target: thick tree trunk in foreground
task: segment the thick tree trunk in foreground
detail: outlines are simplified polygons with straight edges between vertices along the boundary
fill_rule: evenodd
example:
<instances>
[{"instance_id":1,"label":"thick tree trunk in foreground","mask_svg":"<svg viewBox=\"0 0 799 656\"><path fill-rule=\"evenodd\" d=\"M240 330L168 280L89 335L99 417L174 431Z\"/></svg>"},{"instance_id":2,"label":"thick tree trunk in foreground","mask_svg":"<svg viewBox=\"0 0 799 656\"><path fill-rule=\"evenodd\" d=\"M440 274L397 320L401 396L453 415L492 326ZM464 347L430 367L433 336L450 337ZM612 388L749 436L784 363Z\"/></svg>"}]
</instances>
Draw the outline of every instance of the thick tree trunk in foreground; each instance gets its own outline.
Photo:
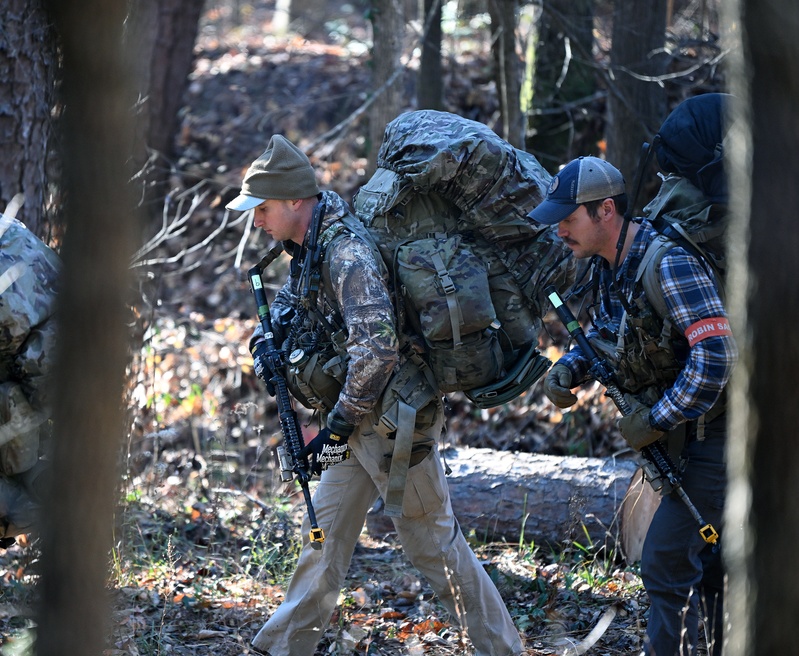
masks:
<instances>
[{"instance_id":1,"label":"thick tree trunk in foreground","mask_svg":"<svg viewBox=\"0 0 799 656\"><path fill-rule=\"evenodd\" d=\"M549 456L525 453L498 452L490 449L457 448L445 452L446 462L453 472L447 477L455 514L465 534L473 533L478 540L518 543L523 532L525 541L556 546L575 541L586 544L585 529L594 541L612 546L619 542L621 505L638 465L632 460ZM381 512L369 514L366 524L371 535L380 536L393 531L392 521Z\"/></svg>"},{"instance_id":2,"label":"thick tree trunk in foreground","mask_svg":"<svg viewBox=\"0 0 799 656\"><path fill-rule=\"evenodd\" d=\"M727 284L734 331L741 352L730 395L729 486L722 548L729 578L729 591L725 599L730 617L723 653L729 656L754 656L796 653L799 600L795 563L799 531L799 444L795 438L799 421L799 406L796 402L795 382L799 361L796 326L799 319L799 295L794 264L799 244L796 216L799 211L799 162L795 156L799 143L796 114L799 97L799 4L785 0L741 0L725 4L729 47L734 56L731 79L736 122L732 125L730 142L731 200L730 254L733 267Z\"/></svg>"},{"instance_id":3,"label":"thick tree trunk in foreground","mask_svg":"<svg viewBox=\"0 0 799 656\"><path fill-rule=\"evenodd\" d=\"M123 392L130 315L124 304L129 292L129 260L133 250L134 215L126 160L132 148L127 66L120 46L126 4L118 0L49 0L48 6L63 43L65 113L62 124L67 195L66 233L62 250L64 269L60 299L58 350L54 380L54 447L51 492L43 510L41 574L36 653L40 656L99 656L106 647L110 604L106 595L113 536L114 503L117 495L119 449L124 431Z\"/></svg>"},{"instance_id":4,"label":"thick tree trunk in foreground","mask_svg":"<svg viewBox=\"0 0 799 656\"><path fill-rule=\"evenodd\" d=\"M55 36L41 0L6 0L0 15L0 129L0 145L3 155L0 159L0 208L6 208L17 194L22 194L26 200L16 216L35 234L48 242L44 212L47 201L47 153L53 146L51 142L51 113L55 88L54 79L57 66Z\"/></svg>"}]
</instances>

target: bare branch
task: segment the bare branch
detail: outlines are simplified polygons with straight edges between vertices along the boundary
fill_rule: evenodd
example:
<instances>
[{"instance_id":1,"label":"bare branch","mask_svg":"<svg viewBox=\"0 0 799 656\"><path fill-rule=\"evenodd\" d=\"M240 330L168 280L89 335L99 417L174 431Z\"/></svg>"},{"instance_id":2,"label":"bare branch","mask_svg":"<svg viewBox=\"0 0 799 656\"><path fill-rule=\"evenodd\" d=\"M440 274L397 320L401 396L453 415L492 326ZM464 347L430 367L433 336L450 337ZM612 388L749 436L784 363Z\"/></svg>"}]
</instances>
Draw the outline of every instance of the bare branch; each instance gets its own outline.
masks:
<instances>
[{"instance_id":1,"label":"bare branch","mask_svg":"<svg viewBox=\"0 0 799 656\"><path fill-rule=\"evenodd\" d=\"M162 264L174 263L180 260L187 255L195 252L206 246L210 245L218 234L228 227L228 220L230 213L226 210L223 216L223 219L219 226L208 235L200 242L184 248L178 253L171 257L155 258L148 260L134 260L131 264L132 268ZM184 228L174 229L175 224L170 224L165 237L160 242L161 244L183 233ZM153 250L155 246L144 251L149 252Z\"/></svg>"}]
</instances>

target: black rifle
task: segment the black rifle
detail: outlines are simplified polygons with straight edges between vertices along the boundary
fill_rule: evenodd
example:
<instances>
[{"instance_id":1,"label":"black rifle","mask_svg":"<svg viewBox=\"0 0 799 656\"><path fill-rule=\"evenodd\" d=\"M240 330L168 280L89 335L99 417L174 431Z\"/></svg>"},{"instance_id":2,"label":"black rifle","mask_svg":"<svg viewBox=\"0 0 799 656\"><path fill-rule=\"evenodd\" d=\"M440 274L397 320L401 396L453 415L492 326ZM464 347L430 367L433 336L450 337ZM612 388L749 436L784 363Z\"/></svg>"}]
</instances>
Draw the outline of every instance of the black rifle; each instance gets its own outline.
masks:
<instances>
[{"instance_id":1,"label":"black rifle","mask_svg":"<svg viewBox=\"0 0 799 656\"><path fill-rule=\"evenodd\" d=\"M300 278L301 301L308 305L307 309L315 305L321 276L319 264L322 250L319 245L319 236L326 209L325 201L319 201L314 208L308 230L306 250Z\"/></svg>"},{"instance_id":2,"label":"black rifle","mask_svg":"<svg viewBox=\"0 0 799 656\"><path fill-rule=\"evenodd\" d=\"M599 356L584 333L579 323L554 287L550 286L545 291L556 312L557 316L590 362L589 372L590 376L601 383L606 389L606 394L612 399L622 415L629 415L633 411L616 383L612 372L605 361ZM661 442L657 441L641 449L641 453L647 462L643 467L653 488L657 491L662 489L666 481L685 504L692 515L700 525L699 533L707 543L716 544L719 535L711 524L705 522L681 485L676 467Z\"/></svg>"},{"instance_id":3,"label":"black rifle","mask_svg":"<svg viewBox=\"0 0 799 656\"><path fill-rule=\"evenodd\" d=\"M291 481L295 476L302 490L311 527L309 536L312 547L319 549L325 540L324 531L318 526L308 484L311 476L307 457L300 457L304 445L299 420L290 397L286 380L282 372L284 364L281 350L276 346L268 304L261 277L262 270L282 252L282 248L276 247L257 265L248 270L248 276L256 304L258 317L263 330L266 347L265 356L271 376L269 381L275 390L279 419L284 440L284 444L276 448L276 452L281 471L281 479L286 482Z\"/></svg>"}]
</instances>

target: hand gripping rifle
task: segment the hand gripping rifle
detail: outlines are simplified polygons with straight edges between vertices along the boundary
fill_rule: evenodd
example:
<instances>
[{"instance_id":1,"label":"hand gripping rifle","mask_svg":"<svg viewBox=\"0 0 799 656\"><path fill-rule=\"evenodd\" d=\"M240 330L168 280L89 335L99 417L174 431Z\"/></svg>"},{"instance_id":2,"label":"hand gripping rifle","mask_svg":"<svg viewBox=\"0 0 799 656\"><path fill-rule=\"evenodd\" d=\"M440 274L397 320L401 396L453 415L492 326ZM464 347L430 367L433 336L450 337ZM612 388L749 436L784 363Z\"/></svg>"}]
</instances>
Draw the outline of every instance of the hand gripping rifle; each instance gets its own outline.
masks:
<instances>
[{"instance_id":1,"label":"hand gripping rifle","mask_svg":"<svg viewBox=\"0 0 799 656\"><path fill-rule=\"evenodd\" d=\"M616 383L612 372L605 361L600 357L583 332L581 326L554 287L550 286L545 291L558 317L590 362L589 372L590 376L601 383L606 389L606 394L612 399L622 415L629 415L633 411ZM706 542L715 545L719 536L715 528L710 524L705 522L683 488L679 479L677 469L661 442L657 441L641 449L641 453L646 461L644 469L653 488L657 491L661 490L666 481L685 504L691 514L700 525L699 533Z\"/></svg>"},{"instance_id":2,"label":"hand gripping rifle","mask_svg":"<svg viewBox=\"0 0 799 656\"><path fill-rule=\"evenodd\" d=\"M324 531L318 526L308 484L311 476L307 459L299 455L304 446L299 420L290 397L286 380L282 372L284 366L282 352L276 347L268 304L261 277L262 270L282 252L282 247L276 247L257 265L248 270L248 276L256 304L258 317L263 330L266 347L265 357L272 376L270 382L274 388L277 402L279 419L284 440L284 444L276 448L276 453L281 469L281 479L285 482L291 481L295 476L302 490L311 528L309 534L311 547L319 549L325 540Z\"/></svg>"}]
</instances>

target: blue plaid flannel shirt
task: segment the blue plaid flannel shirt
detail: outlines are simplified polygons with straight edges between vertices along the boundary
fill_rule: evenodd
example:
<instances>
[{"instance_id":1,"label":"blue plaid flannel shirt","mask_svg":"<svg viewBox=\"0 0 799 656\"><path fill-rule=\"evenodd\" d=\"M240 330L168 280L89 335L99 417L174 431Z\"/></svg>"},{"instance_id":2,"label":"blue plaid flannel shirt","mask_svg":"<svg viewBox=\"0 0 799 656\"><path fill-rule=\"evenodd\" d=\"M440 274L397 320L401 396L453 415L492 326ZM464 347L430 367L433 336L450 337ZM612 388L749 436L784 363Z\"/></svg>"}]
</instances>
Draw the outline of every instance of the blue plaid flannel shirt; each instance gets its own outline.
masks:
<instances>
[{"instance_id":1,"label":"blue plaid flannel shirt","mask_svg":"<svg viewBox=\"0 0 799 656\"><path fill-rule=\"evenodd\" d=\"M686 341L687 357L684 368L672 386L650 411L650 423L659 430L668 431L680 424L698 418L709 410L718 399L728 381L738 357L736 344L733 336L712 336L698 342L689 349ZM680 247L674 247L663 257L660 270L664 298L671 319L679 332L685 334L686 329L700 320L727 316L715 284L702 262ZM618 286L625 297L629 298L633 290L637 269L647 247L657 234L651 224L644 220L618 273ZM617 331L624 310L618 296L610 291L611 272L609 263L603 262L599 295L598 318L612 330ZM572 381L586 381L589 363L579 348L575 346L558 361L572 371ZM596 334L596 328L588 330L589 338Z\"/></svg>"}]
</instances>

